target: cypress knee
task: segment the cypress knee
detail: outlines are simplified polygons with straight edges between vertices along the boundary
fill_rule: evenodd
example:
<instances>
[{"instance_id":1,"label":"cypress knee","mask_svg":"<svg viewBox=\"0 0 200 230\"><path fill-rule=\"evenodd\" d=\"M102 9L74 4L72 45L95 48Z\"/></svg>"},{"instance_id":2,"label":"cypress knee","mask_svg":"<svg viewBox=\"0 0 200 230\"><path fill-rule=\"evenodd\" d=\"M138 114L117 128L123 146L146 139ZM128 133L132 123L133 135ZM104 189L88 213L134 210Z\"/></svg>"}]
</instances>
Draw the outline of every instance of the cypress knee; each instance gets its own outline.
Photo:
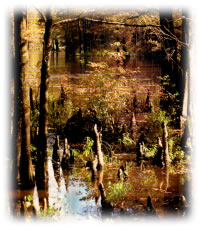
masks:
<instances>
[{"instance_id":1,"label":"cypress knee","mask_svg":"<svg viewBox=\"0 0 200 230\"><path fill-rule=\"evenodd\" d=\"M165 120L162 124L163 132L163 141L162 139L163 145L163 149L164 153L163 158L165 166L166 167L168 167L170 164L170 162L168 148L168 133L167 128Z\"/></svg>"},{"instance_id":2,"label":"cypress knee","mask_svg":"<svg viewBox=\"0 0 200 230\"><path fill-rule=\"evenodd\" d=\"M98 132L97 128L97 124L95 124L94 129L96 136L97 150L98 166L99 169L102 169L104 164L103 159L103 153L101 147L101 134L102 133Z\"/></svg>"},{"instance_id":3,"label":"cypress knee","mask_svg":"<svg viewBox=\"0 0 200 230\"><path fill-rule=\"evenodd\" d=\"M60 151L59 148L59 137L57 134L55 142L53 146L53 153L52 158L55 162L60 163L61 157Z\"/></svg>"}]
</instances>

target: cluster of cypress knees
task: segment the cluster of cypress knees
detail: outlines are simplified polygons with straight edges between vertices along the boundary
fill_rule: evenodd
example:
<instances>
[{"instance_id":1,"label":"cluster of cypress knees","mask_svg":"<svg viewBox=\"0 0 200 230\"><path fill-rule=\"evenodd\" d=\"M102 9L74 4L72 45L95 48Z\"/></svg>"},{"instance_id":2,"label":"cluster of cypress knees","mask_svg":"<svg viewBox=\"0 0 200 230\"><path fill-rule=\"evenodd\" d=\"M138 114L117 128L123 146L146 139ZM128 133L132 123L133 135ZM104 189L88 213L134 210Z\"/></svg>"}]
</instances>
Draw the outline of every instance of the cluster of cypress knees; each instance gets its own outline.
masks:
<instances>
[{"instance_id":1,"label":"cluster of cypress knees","mask_svg":"<svg viewBox=\"0 0 200 230\"><path fill-rule=\"evenodd\" d=\"M64 143L64 147L63 152L60 150L59 137L57 134L53 148L52 160L54 167L58 167L60 166L64 169L66 169L70 167L70 165L74 163L74 155L72 151L68 142L67 138L65 138ZM99 185L99 191L101 195L101 201L102 211L106 212L107 213L112 211L114 207L113 207L112 203L107 201L106 198L106 193L102 182ZM92 173L92 180L96 179L98 169L102 169L101 166L98 161L99 160L97 155L95 155L94 160L86 162L86 167L90 169ZM118 168L117 176L119 180L126 180L128 177L127 162L125 162L125 165L121 165L119 169ZM147 208L146 210L147 214L151 214L154 215L156 214L155 210L152 205L151 197L149 195L147 198Z\"/></svg>"}]
</instances>

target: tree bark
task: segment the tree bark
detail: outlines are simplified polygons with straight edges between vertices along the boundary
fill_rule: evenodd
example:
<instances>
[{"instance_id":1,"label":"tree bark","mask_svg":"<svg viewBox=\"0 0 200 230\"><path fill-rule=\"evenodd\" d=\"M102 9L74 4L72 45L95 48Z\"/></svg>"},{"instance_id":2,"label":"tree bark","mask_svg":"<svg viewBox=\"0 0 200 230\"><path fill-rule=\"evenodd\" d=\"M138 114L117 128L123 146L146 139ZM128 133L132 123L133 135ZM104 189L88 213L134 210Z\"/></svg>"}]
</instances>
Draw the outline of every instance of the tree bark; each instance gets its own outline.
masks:
<instances>
[{"instance_id":1,"label":"tree bark","mask_svg":"<svg viewBox=\"0 0 200 230\"><path fill-rule=\"evenodd\" d=\"M190 44L191 42L189 27L188 13L184 12L182 14L182 41L183 43L181 49L181 75L182 79L181 92L181 103L182 107L181 120L181 128L184 129L185 124L187 117L190 113L190 104L189 106L190 98L190 61L189 63L190 52L189 47L184 44Z\"/></svg>"},{"instance_id":2,"label":"tree bark","mask_svg":"<svg viewBox=\"0 0 200 230\"><path fill-rule=\"evenodd\" d=\"M51 39L50 39L52 23L52 19L50 11L47 11L46 16L45 29L44 38L43 51L43 55L41 71L40 97L40 105L39 126L39 139L40 141L38 145L38 161L36 169L37 183L38 188L40 189L44 189L48 187L48 163L47 144L48 112L48 95L49 75L48 71L49 67L49 59L51 47Z\"/></svg>"},{"instance_id":3,"label":"tree bark","mask_svg":"<svg viewBox=\"0 0 200 230\"><path fill-rule=\"evenodd\" d=\"M97 126L95 123L94 129L96 136L97 150L98 166L99 169L102 169L104 165L103 158L103 153L101 149L101 134L99 131L98 133Z\"/></svg>"},{"instance_id":4,"label":"tree bark","mask_svg":"<svg viewBox=\"0 0 200 230\"><path fill-rule=\"evenodd\" d=\"M21 186L29 188L34 186L34 179L32 161L31 156L31 152L30 145L31 147L30 130L30 106L29 87L27 79L28 69L28 42L25 37L26 23L26 16L21 13L15 13L14 17L15 29L15 57L16 63L15 68L16 66L15 89L16 98L15 105L16 103L15 110L15 115L17 115L16 121L14 122L16 127L14 132L16 136L16 150L18 155L17 158L17 164L18 170L17 174L18 180L20 177Z\"/></svg>"}]
</instances>

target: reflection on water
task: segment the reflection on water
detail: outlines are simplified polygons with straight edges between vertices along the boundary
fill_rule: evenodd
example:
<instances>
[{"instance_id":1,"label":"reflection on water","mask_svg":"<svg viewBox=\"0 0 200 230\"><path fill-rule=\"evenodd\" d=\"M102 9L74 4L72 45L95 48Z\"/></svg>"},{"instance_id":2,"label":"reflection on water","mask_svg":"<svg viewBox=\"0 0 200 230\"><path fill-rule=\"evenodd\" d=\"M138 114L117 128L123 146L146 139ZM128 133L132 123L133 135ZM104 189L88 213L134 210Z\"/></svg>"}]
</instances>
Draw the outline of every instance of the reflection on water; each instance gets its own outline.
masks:
<instances>
[{"instance_id":1,"label":"reflection on water","mask_svg":"<svg viewBox=\"0 0 200 230\"><path fill-rule=\"evenodd\" d=\"M148 206L147 197L151 196L151 203L156 213L159 217L166 216L186 216L186 207L190 202L190 200L185 201L183 197L188 197L185 194L185 186L190 179L186 173L175 168L163 169L149 165L143 171L134 162L135 154L115 154L115 159L119 159L114 164L108 163L105 164L104 170L98 171L97 177L94 179L90 170L85 168L82 163L75 159L75 163L68 169L62 170L62 167L54 167L52 161L52 156L49 156L48 163L49 177L48 196L49 208L45 211L40 211L39 198L44 197L45 191L37 191L37 186L32 190L25 191L21 190L13 191L13 199L10 206L14 208L14 215L19 216L33 216L33 208L28 208L25 212L23 207L30 203L27 199L29 196L33 196L33 203L37 211L39 216L43 215L56 220L63 219L91 219L100 220L105 218L120 219L126 217L137 219L142 217L146 218L148 214ZM120 182L117 176L118 168L127 161L128 178L124 181L124 185L131 185L131 189L126 192L118 199L108 202L107 197L109 194L108 184L116 184ZM55 135L49 133L48 144L48 152L52 153L53 139L55 139ZM98 189L101 183L103 190ZM63 148L61 142L61 150Z\"/></svg>"},{"instance_id":2,"label":"reflection on water","mask_svg":"<svg viewBox=\"0 0 200 230\"><path fill-rule=\"evenodd\" d=\"M49 156L49 186L48 190L49 198L49 207L57 211L52 216L57 219L72 217L76 219L94 218L99 220L105 217L114 218L119 218L124 216L133 218L146 216L148 208L147 203L147 197L150 196L152 204L158 216L185 216L185 206L183 199L182 199L184 188L183 178L187 178L185 173L179 173L162 169L156 167L148 166L143 171L131 162L128 163L128 170L129 176L125 183L132 185L131 190L118 199L110 203L109 209L105 210L102 202L102 198L106 200L106 194L108 194L108 182L115 183L119 182L117 175L118 168L108 164L105 166L105 170L99 171L97 178L93 181L91 172L78 164L68 170L62 170L61 168L54 170L51 159ZM17 191L15 194L19 207L19 199L23 200L25 195L26 196L33 194L33 202L37 210L39 210L39 202L37 188L35 187L33 191ZM99 184L103 184L104 192L103 198L99 188ZM121 164L123 161L123 157L121 157ZM20 216L18 209L18 216Z\"/></svg>"}]
</instances>

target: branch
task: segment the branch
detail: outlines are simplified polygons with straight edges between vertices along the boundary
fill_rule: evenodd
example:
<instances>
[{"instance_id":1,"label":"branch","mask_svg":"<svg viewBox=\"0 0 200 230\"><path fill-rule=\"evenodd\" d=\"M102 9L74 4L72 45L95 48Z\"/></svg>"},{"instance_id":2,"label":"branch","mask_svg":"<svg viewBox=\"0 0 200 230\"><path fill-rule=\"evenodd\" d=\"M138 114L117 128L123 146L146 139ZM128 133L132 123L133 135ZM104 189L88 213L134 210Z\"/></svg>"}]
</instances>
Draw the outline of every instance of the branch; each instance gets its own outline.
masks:
<instances>
[{"instance_id":1,"label":"branch","mask_svg":"<svg viewBox=\"0 0 200 230\"><path fill-rule=\"evenodd\" d=\"M181 41L173 34L168 30L169 34L166 33L162 30L160 25L152 24L131 24L119 22L114 22L102 20L86 18L76 18L74 19L65 19L54 23L53 26L54 27L58 25L59 25L70 22L74 22L80 20L86 20L92 22L103 24L114 25L124 26L135 27L144 27L142 28L149 27L158 28L161 33L169 39L175 40L180 43L184 45L189 46L189 44L184 43Z\"/></svg>"},{"instance_id":2,"label":"branch","mask_svg":"<svg viewBox=\"0 0 200 230\"><path fill-rule=\"evenodd\" d=\"M140 15L133 16L126 19L126 20L135 19L136 19L145 14L147 13L145 12L141 13L138 14Z\"/></svg>"},{"instance_id":3,"label":"branch","mask_svg":"<svg viewBox=\"0 0 200 230\"><path fill-rule=\"evenodd\" d=\"M63 24L70 22L74 22L80 20L80 18L76 18L74 19L66 19L58 21L54 23L53 22L53 27Z\"/></svg>"},{"instance_id":4,"label":"branch","mask_svg":"<svg viewBox=\"0 0 200 230\"><path fill-rule=\"evenodd\" d=\"M113 25L127 26L134 27L158 27L159 29L160 25L152 24L141 24L143 25L139 24L141 25L135 24L131 24L119 22L114 22L102 20L95 19L85 18L86 20L98 23Z\"/></svg>"},{"instance_id":5,"label":"branch","mask_svg":"<svg viewBox=\"0 0 200 230\"><path fill-rule=\"evenodd\" d=\"M44 14L43 16L43 13L36 7L34 8L37 10L41 17L44 23L45 21L46 23L46 18Z\"/></svg>"},{"instance_id":6,"label":"branch","mask_svg":"<svg viewBox=\"0 0 200 230\"><path fill-rule=\"evenodd\" d=\"M74 22L80 20L85 20L97 23L105 24L114 25L126 26L135 27L158 27L159 29L160 25L152 24L145 24L147 25L143 24L141 25L135 24L131 24L119 22L114 22L102 20L95 19L85 18L76 18L74 19L65 19L54 23L53 26L54 27L58 25L70 22Z\"/></svg>"},{"instance_id":7,"label":"branch","mask_svg":"<svg viewBox=\"0 0 200 230\"><path fill-rule=\"evenodd\" d=\"M181 44L189 47L190 45L190 44L180 41L176 35L172 33L171 32L171 31L164 26L164 27L167 32L168 33L164 32L161 28L159 28L159 32L163 35L164 35L166 39L176 40L177 42Z\"/></svg>"}]
</instances>

